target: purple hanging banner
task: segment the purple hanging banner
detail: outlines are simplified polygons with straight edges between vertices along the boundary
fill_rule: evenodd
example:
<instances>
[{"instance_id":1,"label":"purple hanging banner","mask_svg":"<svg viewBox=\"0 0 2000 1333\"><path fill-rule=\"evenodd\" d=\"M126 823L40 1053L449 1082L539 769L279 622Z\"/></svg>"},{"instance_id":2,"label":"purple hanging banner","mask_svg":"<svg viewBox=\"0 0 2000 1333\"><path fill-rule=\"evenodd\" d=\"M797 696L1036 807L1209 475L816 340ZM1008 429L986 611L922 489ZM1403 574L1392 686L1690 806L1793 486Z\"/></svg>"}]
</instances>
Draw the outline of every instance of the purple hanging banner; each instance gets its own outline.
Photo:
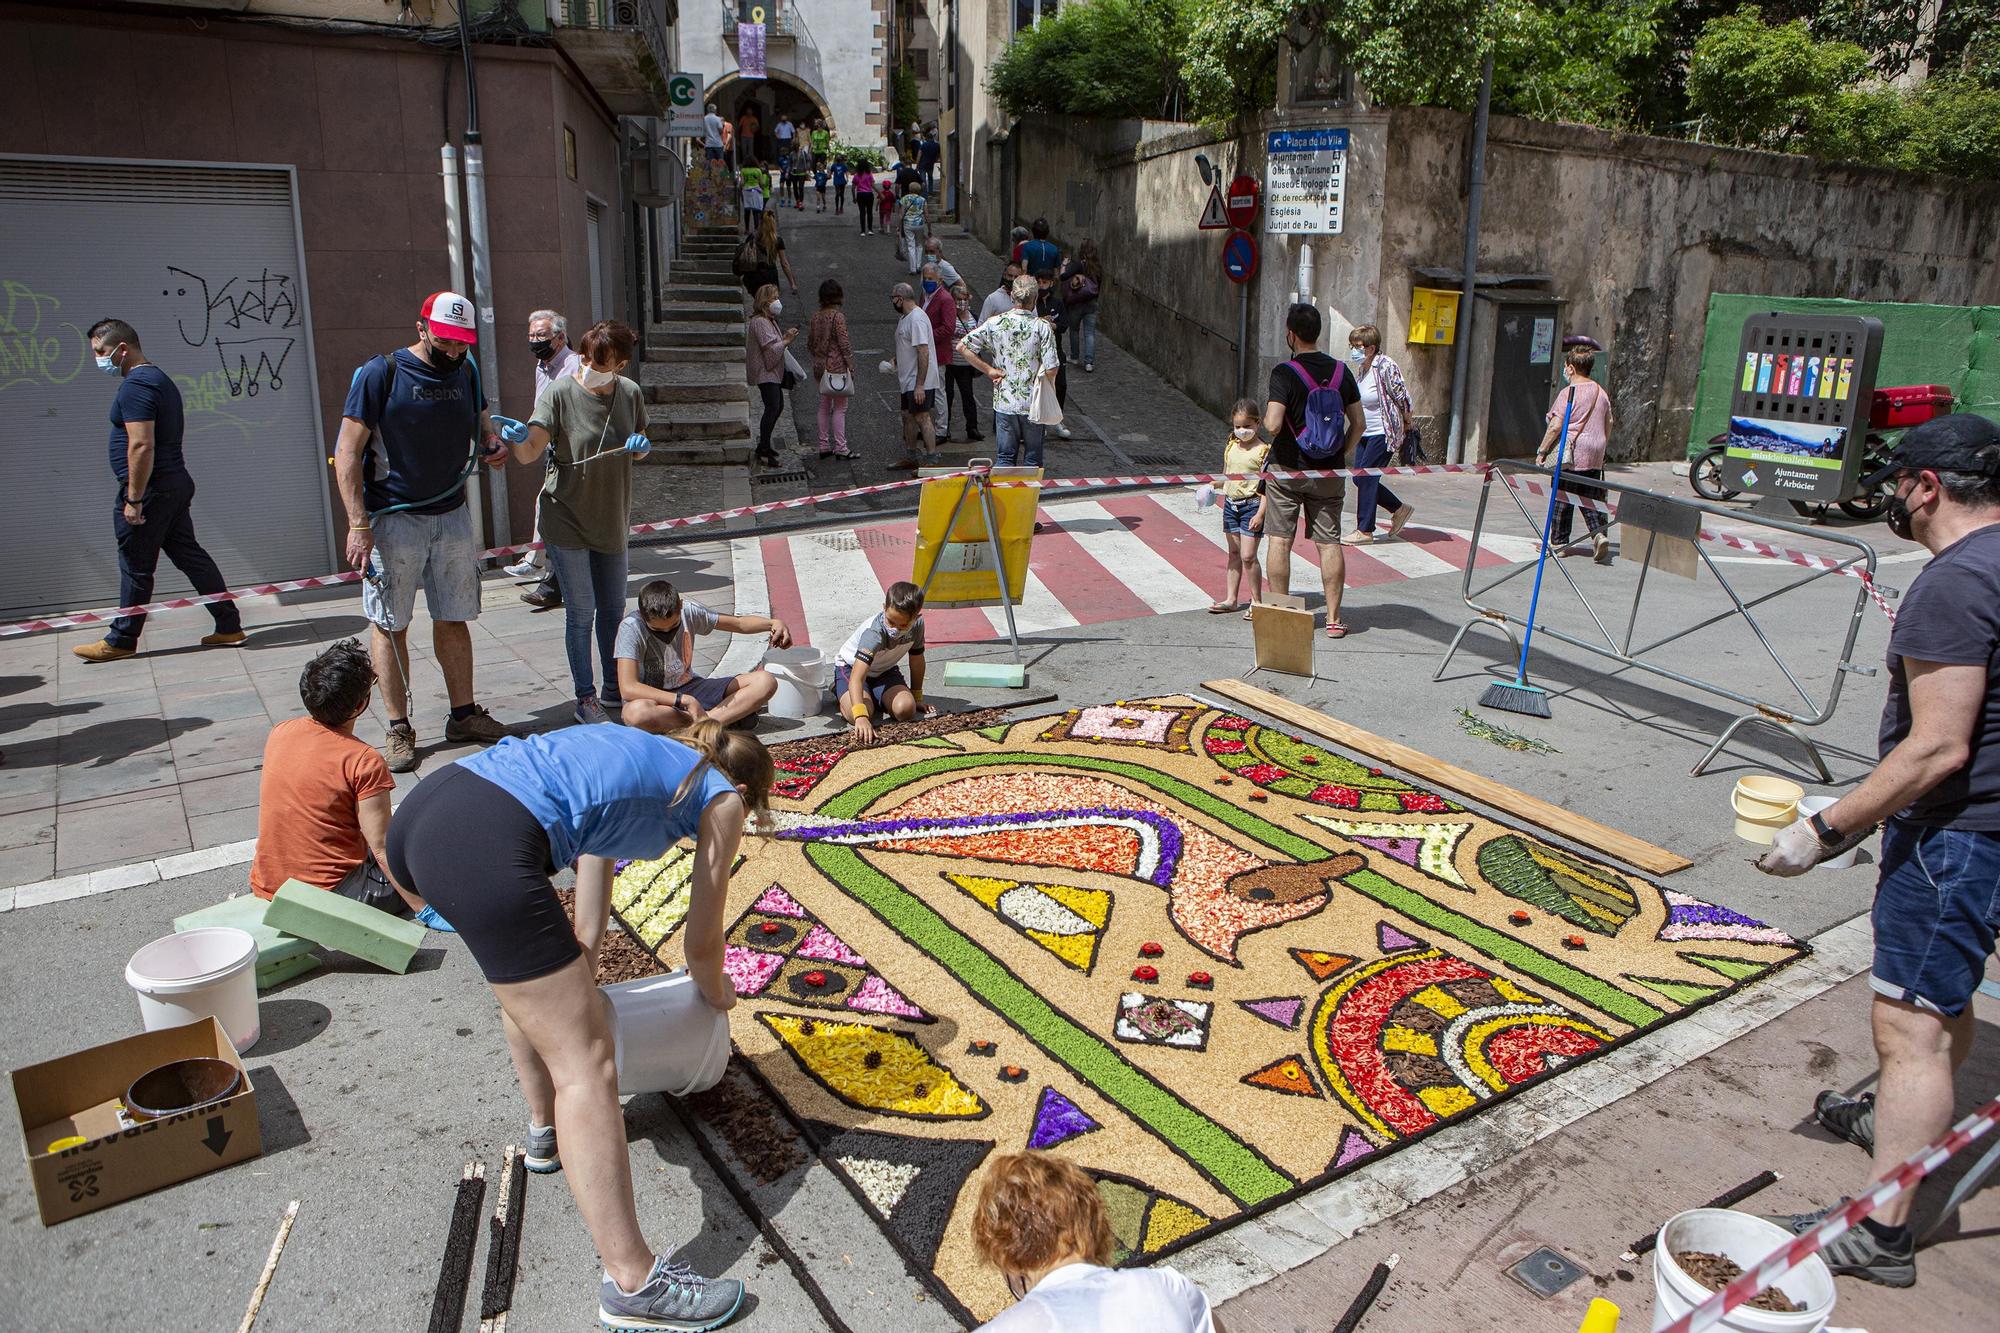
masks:
<instances>
[{"instance_id":1,"label":"purple hanging banner","mask_svg":"<svg viewBox=\"0 0 2000 1333\"><path fill-rule=\"evenodd\" d=\"M746 79L762 79L767 77L766 58L766 29L763 23L738 23L738 44L739 74Z\"/></svg>"}]
</instances>

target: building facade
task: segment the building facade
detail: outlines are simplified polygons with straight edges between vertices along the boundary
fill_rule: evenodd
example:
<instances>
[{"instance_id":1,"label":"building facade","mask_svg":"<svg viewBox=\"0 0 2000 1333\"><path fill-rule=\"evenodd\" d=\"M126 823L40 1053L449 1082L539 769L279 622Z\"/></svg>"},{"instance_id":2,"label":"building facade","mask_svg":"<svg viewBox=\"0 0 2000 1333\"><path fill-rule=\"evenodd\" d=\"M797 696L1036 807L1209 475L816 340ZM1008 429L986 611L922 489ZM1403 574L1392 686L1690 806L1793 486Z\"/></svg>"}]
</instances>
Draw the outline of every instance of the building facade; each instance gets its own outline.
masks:
<instances>
[{"instance_id":1,"label":"building facade","mask_svg":"<svg viewBox=\"0 0 2000 1333\"><path fill-rule=\"evenodd\" d=\"M823 118L841 142L868 148L885 143L890 101L891 0L695 0L680 16L681 71L702 76L705 98L734 124L748 106L757 110L762 155L775 151L768 138L780 115L789 115L797 126ZM762 78L742 72L742 27L759 22L763 25L764 71Z\"/></svg>"},{"instance_id":2,"label":"building facade","mask_svg":"<svg viewBox=\"0 0 2000 1333\"><path fill-rule=\"evenodd\" d=\"M332 572L344 526L328 464L351 374L367 358L414 341L417 306L428 292L455 287L478 300L452 220L466 217L460 181L443 173L443 149L464 150L472 69L483 151L491 281L486 396L506 413L527 417L534 385L524 327L532 309L560 308L578 333L597 317L647 323L643 275L661 269L673 240L673 213L632 164L656 142L662 71L677 63L671 10L663 0L551 0L530 12L468 0L469 60L452 9L417 0L391 23L380 0L337 0L312 21L276 15L271 0L252 0L244 11L0 4L0 241L6 296L0 303L0 428L12 476L36 481L0 489L0 521L35 550L63 553L11 580L0 601L15 612L116 602L105 449L111 386L92 373L85 329L107 315L133 323L148 355L181 386L203 539L233 584ZM482 501L486 538L501 543L528 533L539 467L489 480Z\"/></svg>"}]
</instances>

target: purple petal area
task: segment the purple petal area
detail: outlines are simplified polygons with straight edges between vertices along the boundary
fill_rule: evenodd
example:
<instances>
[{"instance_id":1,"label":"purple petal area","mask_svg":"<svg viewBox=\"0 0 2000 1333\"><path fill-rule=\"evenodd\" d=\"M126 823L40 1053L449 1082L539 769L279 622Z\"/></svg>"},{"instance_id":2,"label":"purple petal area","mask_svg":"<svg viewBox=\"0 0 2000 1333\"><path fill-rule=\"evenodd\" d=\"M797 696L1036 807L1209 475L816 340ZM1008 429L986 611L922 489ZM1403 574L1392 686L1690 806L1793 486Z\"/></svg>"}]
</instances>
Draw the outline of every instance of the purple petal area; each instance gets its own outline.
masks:
<instances>
[{"instance_id":1,"label":"purple petal area","mask_svg":"<svg viewBox=\"0 0 2000 1333\"><path fill-rule=\"evenodd\" d=\"M1378 941L1380 949L1384 954L1425 947L1423 943L1390 924L1383 922L1378 924Z\"/></svg>"},{"instance_id":2,"label":"purple petal area","mask_svg":"<svg viewBox=\"0 0 2000 1333\"><path fill-rule=\"evenodd\" d=\"M1667 891L1666 896L1670 906L1668 925L1732 925L1763 927L1765 923L1718 905L1702 901L1674 891Z\"/></svg>"},{"instance_id":3,"label":"purple petal area","mask_svg":"<svg viewBox=\"0 0 2000 1333\"><path fill-rule=\"evenodd\" d=\"M915 1021L927 1021L927 1014L887 984L879 975L869 975L846 1003L846 1007L857 1010L885 1014Z\"/></svg>"},{"instance_id":4,"label":"purple petal area","mask_svg":"<svg viewBox=\"0 0 2000 1333\"><path fill-rule=\"evenodd\" d=\"M796 951L797 955L820 961L827 961L866 967L866 960L849 948L824 925L815 925Z\"/></svg>"},{"instance_id":5,"label":"purple petal area","mask_svg":"<svg viewBox=\"0 0 2000 1333\"><path fill-rule=\"evenodd\" d=\"M882 841L940 831L978 831L1004 829L1040 821L1067 819L1106 821L1114 819L1142 822L1154 828L1160 840L1160 860L1150 880L1160 887L1170 886L1182 851L1182 832L1169 818L1147 811L1106 808L1037 811L960 817L862 821L822 825L808 825L779 830L777 838L800 841L845 841L860 838Z\"/></svg>"},{"instance_id":6,"label":"purple petal area","mask_svg":"<svg viewBox=\"0 0 2000 1333\"><path fill-rule=\"evenodd\" d=\"M1350 836L1351 841L1381 852L1411 867L1416 867L1423 842L1422 837L1399 837L1395 838L1368 836Z\"/></svg>"},{"instance_id":7,"label":"purple petal area","mask_svg":"<svg viewBox=\"0 0 2000 1333\"><path fill-rule=\"evenodd\" d=\"M1295 1029L1305 1002L1302 997L1273 997L1269 998L1237 1002L1239 1006L1257 1017L1287 1030Z\"/></svg>"},{"instance_id":8,"label":"purple petal area","mask_svg":"<svg viewBox=\"0 0 2000 1333\"><path fill-rule=\"evenodd\" d=\"M764 892L753 906L754 911L803 919L808 915L803 908L784 888L774 883Z\"/></svg>"},{"instance_id":9,"label":"purple petal area","mask_svg":"<svg viewBox=\"0 0 2000 1333\"><path fill-rule=\"evenodd\" d=\"M1336 1169L1347 1165L1376 1151L1375 1146L1353 1129L1343 1129L1341 1140L1333 1164Z\"/></svg>"},{"instance_id":10,"label":"purple petal area","mask_svg":"<svg viewBox=\"0 0 2000 1333\"><path fill-rule=\"evenodd\" d=\"M1078 1107L1070 1099L1051 1087L1044 1087L1027 1146L1031 1149L1048 1149L1068 1140L1100 1128L1100 1124Z\"/></svg>"}]
</instances>

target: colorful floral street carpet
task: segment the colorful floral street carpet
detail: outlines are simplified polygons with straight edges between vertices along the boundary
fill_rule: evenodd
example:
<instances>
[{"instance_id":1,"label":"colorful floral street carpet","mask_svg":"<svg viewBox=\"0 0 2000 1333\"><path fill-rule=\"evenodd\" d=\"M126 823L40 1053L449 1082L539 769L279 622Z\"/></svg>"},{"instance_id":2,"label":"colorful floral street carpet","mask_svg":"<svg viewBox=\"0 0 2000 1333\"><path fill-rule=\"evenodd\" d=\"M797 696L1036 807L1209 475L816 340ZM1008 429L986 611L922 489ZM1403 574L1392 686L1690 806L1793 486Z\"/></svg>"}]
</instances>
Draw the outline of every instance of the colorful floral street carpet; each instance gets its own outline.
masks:
<instances>
[{"instance_id":1,"label":"colorful floral street carpet","mask_svg":"<svg viewBox=\"0 0 2000 1333\"><path fill-rule=\"evenodd\" d=\"M748 843L731 885L727 969L743 1002L732 1017L737 1045L905 1254L973 1317L989 1317L1008 1302L1003 1280L973 1255L967 1218L989 1156L1032 1146L1066 1155L1096 1176L1125 1258L1155 1257L1323 1181L1547 1076L1591 1077L1587 1058L1799 957L1806 948L1777 930L1568 850L1336 751L1187 697L1116 703L869 750L831 750L781 760L776 838ZM625 926L669 962L686 901L689 855L622 868L613 901Z\"/></svg>"}]
</instances>

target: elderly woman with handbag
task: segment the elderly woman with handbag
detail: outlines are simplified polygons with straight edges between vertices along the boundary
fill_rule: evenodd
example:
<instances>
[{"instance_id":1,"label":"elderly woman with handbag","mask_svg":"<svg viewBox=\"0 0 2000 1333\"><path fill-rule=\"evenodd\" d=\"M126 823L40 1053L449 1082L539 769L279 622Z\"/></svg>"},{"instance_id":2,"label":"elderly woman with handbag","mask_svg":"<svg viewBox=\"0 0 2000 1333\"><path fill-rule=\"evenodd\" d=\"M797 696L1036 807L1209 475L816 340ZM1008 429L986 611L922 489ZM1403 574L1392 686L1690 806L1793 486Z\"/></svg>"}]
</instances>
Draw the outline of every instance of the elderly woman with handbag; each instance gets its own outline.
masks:
<instances>
[{"instance_id":1,"label":"elderly woman with handbag","mask_svg":"<svg viewBox=\"0 0 2000 1333\"><path fill-rule=\"evenodd\" d=\"M819 287L819 307L809 326L808 347L818 393L818 457L852 458L846 435L846 412L854 389L853 356L843 308L844 292L837 280L828 278Z\"/></svg>"},{"instance_id":2,"label":"elderly woman with handbag","mask_svg":"<svg viewBox=\"0 0 2000 1333\"><path fill-rule=\"evenodd\" d=\"M1402 372L1394 360L1381 352L1379 329L1373 325L1359 325L1350 332L1347 360L1357 382L1364 419L1363 435L1356 448L1354 468L1377 468L1395 465L1401 453L1413 411ZM1378 505L1388 508L1391 517L1384 539L1396 537L1413 513L1413 506L1402 501L1378 476L1355 478L1356 513L1355 530L1342 540L1345 545L1368 545L1377 540L1374 530Z\"/></svg>"}]
</instances>

